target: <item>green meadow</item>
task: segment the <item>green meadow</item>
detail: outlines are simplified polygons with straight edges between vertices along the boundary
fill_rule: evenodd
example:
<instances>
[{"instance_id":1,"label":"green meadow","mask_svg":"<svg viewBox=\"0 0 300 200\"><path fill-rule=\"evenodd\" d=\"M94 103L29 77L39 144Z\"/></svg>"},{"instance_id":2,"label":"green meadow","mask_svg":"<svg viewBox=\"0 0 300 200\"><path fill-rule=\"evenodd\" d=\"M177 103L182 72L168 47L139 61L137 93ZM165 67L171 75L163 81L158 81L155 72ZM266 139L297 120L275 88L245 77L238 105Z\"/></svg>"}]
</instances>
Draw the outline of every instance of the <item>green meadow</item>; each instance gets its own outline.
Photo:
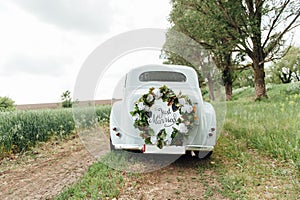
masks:
<instances>
[{"instance_id":1,"label":"green meadow","mask_svg":"<svg viewBox=\"0 0 300 200\"><path fill-rule=\"evenodd\" d=\"M210 160L200 160L195 166L195 172L198 180L204 185L205 189L203 198L207 199L211 199L217 194L223 198L234 199L299 199L300 195L300 94L299 88L294 83L282 85L268 85L268 91L269 99L254 102L253 96L254 88L242 88L234 91L232 101L227 102L227 114L222 133L218 140L215 150ZM121 192L126 189L126 180L124 177L130 177L134 176L137 182L144 174L133 174L117 171L110 168L99 162L90 167L88 171L79 181L63 191L56 199L77 199L90 198L94 199L111 198L118 198ZM207 170L211 170L215 173L206 174ZM213 182L217 180L217 184Z\"/></svg>"}]
</instances>

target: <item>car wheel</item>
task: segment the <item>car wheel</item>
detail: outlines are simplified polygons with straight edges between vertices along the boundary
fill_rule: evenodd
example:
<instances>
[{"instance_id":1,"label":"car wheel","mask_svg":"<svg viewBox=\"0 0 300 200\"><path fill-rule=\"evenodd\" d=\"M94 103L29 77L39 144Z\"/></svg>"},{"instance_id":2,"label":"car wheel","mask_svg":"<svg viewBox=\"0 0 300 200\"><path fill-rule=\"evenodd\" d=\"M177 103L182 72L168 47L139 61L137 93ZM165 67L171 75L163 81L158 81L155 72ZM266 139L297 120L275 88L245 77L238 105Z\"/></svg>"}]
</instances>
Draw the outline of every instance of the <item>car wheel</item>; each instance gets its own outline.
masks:
<instances>
[{"instance_id":1,"label":"car wheel","mask_svg":"<svg viewBox=\"0 0 300 200\"><path fill-rule=\"evenodd\" d=\"M110 151L115 151L116 150L114 145L112 144L112 140L110 138Z\"/></svg>"},{"instance_id":2,"label":"car wheel","mask_svg":"<svg viewBox=\"0 0 300 200\"><path fill-rule=\"evenodd\" d=\"M197 158L204 159L209 159L211 156L213 152L214 151L199 151L195 154L199 157Z\"/></svg>"}]
</instances>

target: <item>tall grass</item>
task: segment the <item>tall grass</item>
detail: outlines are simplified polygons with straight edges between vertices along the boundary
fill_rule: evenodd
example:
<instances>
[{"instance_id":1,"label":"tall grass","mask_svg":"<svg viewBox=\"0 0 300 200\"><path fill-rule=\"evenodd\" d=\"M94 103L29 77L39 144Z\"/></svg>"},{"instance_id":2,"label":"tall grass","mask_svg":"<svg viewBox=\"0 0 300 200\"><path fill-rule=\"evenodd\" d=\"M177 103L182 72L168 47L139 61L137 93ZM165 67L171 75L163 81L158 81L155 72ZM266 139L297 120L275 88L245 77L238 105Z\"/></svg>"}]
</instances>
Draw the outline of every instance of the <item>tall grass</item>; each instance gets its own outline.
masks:
<instances>
[{"instance_id":1,"label":"tall grass","mask_svg":"<svg viewBox=\"0 0 300 200\"><path fill-rule=\"evenodd\" d=\"M35 145L39 141L47 141L51 136L56 135L63 137L75 131L75 123L73 117L72 109L49 109L47 110L32 110L22 111L0 112L0 158L13 153L26 151L30 147ZM104 122L109 120L110 106L98 106L96 109L96 119L92 119L97 122ZM87 115L93 111L89 109L85 109L85 114L78 120L82 123L85 122L85 127L92 125L91 120Z\"/></svg>"},{"instance_id":2,"label":"tall grass","mask_svg":"<svg viewBox=\"0 0 300 200\"><path fill-rule=\"evenodd\" d=\"M229 102L228 107L227 120L224 127L227 132L236 138L246 140L248 147L260 150L270 155L274 158L282 160L291 160L300 170L300 93L290 92L290 85L278 85L269 88L269 93L270 99L259 102L246 101L247 95L249 91L245 90L239 94L241 100Z\"/></svg>"},{"instance_id":3,"label":"tall grass","mask_svg":"<svg viewBox=\"0 0 300 200\"><path fill-rule=\"evenodd\" d=\"M216 164L215 171L217 175L215 176L220 184L219 190L221 195L225 198L234 199L299 199L300 195L299 185L300 179L300 90L292 84L285 85L271 85L267 86L269 99L261 101L254 102L253 93L253 88L245 88L234 92L234 96L235 100L227 103L227 112L226 121L224 126L223 133L219 139L212 158L212 162ZM206 178L210 180L211 176Z\"/></svg>"}]
</instances>

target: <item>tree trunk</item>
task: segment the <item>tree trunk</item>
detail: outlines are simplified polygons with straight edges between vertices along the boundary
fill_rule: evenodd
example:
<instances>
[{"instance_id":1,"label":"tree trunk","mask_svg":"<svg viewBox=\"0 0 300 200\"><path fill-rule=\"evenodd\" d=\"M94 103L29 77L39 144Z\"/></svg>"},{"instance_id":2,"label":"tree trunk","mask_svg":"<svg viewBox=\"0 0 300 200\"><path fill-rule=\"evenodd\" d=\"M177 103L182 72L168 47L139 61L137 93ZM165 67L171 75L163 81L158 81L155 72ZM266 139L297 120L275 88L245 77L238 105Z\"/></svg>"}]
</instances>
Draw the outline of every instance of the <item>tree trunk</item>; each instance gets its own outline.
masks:
<instances>
[{"instance_id":1,"label":"tree trunk","mask_svg":"<svg viewBox=\"0 0 300 200\"><path fill-rule=\"evenodd\" d=\"M232 82L233 84L232 77L233 77L232 72L232 68L231 70L230 65L228 65L224 68L222 78L224 83L226 95L226 100L229 101L231 99L232 95Z\"/></svg>"},{"instance_id":2,"label":"tree trunk","mask_svg":"<svg viewBox=\"0 0 300 200\"><path fill-rule=\"evenodd\" d=\"M265 79L264 64L255 63L254 61L253 65L254 73L254 83L256 100L259 100L263 98L268 98L265 83Z\"/></svg>"},{"instance_id":3,"label":"tree trunk","mask_svg":"<svg viewBox=\"0 0 300 200\"><path fill-rule=\"evenodd\" d=\"M208 76L207 78L208 82L209 96L210 100L213 101L215 100L214 91L214 82L212 78L210 77L212 76Z\"/></svg>"},{"instance_id":4,"label":"tree trunk","mask_svg":"<svg viewBox=\"0 0 300 200\"><path fill-rule=\"evenodd\" d=\"M254 70L254 78L255 96L255 100L259 100L261 99L268 98L266 88L265 82L265 78L264 63L266 56L265 52L261 43L261 33L256 33L252 39L251 37L253 44L253 52L251 56L252 62L253 60L252 66ZM261 23L261 15L258 15L256 21L256 27L260 27Z\"/></svg>"},{"instance_id":5,"label":"tree trunk","mask_svg":"<svg viewBox=\"0 0 300 200\"><path fill-rule=\"evenodd\" d=\"M225 85L226 99L226 101L229 101L232 97L232 82L226 82Z\"/></svg>"}]
</instances>

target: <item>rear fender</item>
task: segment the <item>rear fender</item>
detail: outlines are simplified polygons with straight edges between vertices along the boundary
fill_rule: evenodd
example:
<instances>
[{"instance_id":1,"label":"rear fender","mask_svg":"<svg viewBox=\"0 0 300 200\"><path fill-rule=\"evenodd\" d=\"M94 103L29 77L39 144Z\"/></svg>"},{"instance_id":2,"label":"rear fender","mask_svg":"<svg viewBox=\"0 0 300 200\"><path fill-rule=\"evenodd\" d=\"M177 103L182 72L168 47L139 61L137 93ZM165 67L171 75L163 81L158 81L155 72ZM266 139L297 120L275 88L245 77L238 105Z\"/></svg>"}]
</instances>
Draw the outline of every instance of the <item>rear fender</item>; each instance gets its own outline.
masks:
<instances>
[{"instance_id":1,"label":"rear fender","mask_svg":"<svg viewBox=\"0 0 300 200\"><path fill-rule=\"evenodd\" d=\"M205 119L206 124L204 125L206 126L205 128L206 140L205 145L210 146L214 146L216 143L217 134L216 127L216 115L215 111L213 107L210 103L206 102L203 102Z\"/></svg>"}]
</instances>

